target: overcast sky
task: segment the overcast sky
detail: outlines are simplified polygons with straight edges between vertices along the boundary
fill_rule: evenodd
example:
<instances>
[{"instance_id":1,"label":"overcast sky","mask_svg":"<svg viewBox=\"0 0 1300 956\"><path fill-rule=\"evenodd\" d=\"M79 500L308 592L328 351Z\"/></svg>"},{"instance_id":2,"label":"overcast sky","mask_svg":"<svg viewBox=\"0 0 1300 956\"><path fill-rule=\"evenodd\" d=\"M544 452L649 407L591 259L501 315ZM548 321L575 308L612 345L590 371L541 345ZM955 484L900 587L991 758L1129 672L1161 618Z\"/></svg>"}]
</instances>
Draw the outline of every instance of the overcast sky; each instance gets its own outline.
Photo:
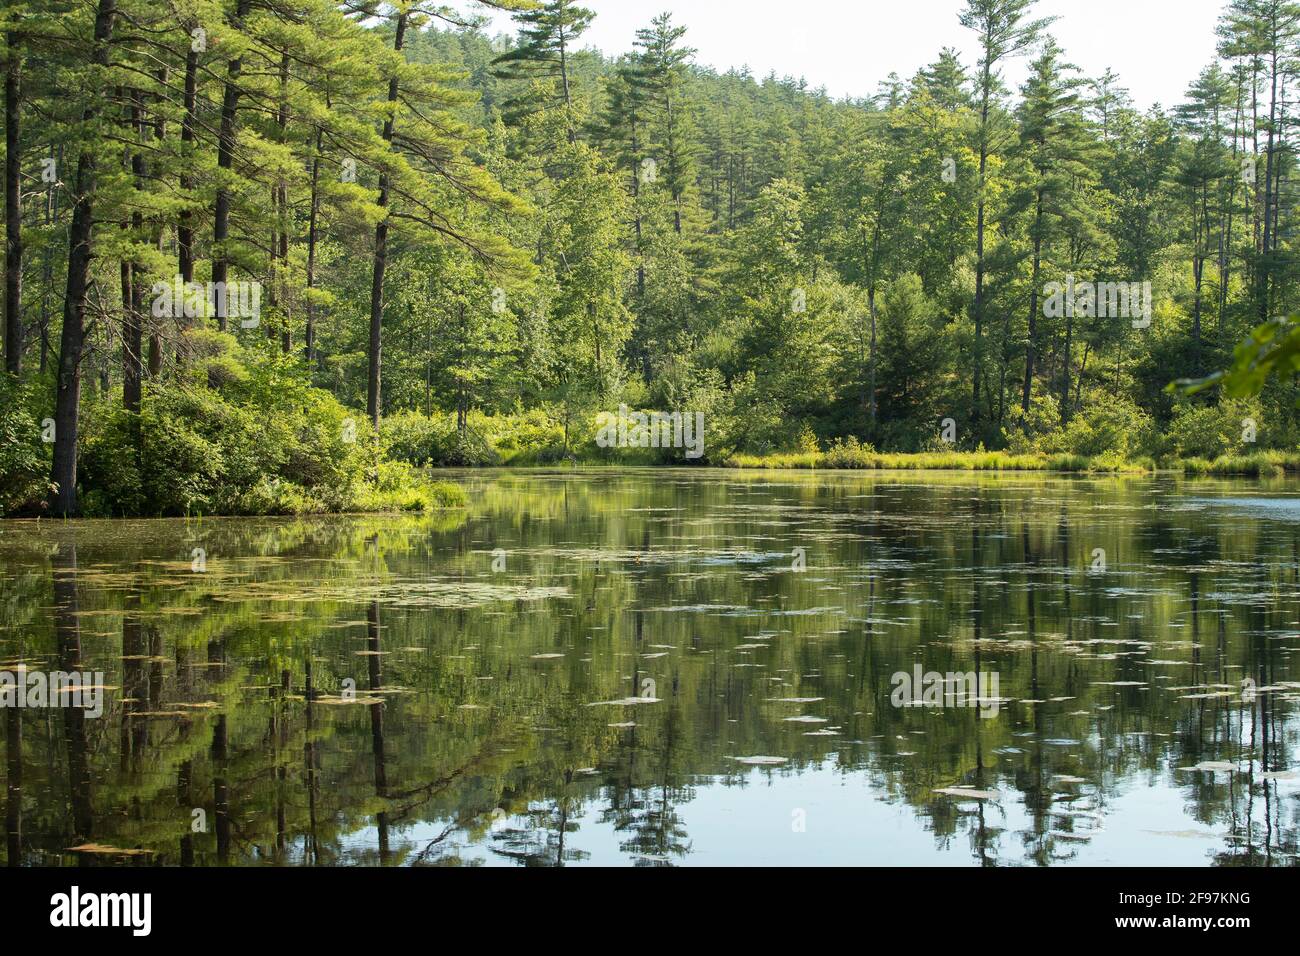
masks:
<instances>
[{"instance_id":1,"label":"overcast sky","mask_svg":"<svg viewBox=\"0 0 1300 956\"><path fill-rule=\"evenodd\" d=\"M823 86L835 97L872 95L890 71L907 80L918 68L934 60L942 46L956 46L968 67L975 61L975 36L957 22L964 0L584 0L597 15L583 42L613 56L631 49L636 30L662 11L672 11L675 21L688 27L687 42L698 50L697 63L723 70L747 65L760 78L769 72L805 78L812 87ZM1108 66L1120 75L1139 108L1179 103L1187 86L1214 57L1215 23L1227 0L1038 0L1036 15L1060 17L1051 29L1070 60L1090 76L1100 75ZM1023 65L1012 65L1005 76L1015 86L1023 76ZM501 29L511 31L508 16L496 18Z\"/></svg>"}]
</instances>

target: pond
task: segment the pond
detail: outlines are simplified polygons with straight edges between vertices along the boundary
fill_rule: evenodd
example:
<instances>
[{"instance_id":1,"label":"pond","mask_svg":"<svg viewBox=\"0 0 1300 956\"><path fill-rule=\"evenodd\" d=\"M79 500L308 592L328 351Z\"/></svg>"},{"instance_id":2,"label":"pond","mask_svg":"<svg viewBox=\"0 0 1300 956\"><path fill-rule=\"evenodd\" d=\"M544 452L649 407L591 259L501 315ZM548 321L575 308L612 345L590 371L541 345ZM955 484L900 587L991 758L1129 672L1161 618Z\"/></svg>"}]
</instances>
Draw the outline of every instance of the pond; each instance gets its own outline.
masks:
<instances>
[{"instance_id":1,"label":"pond","mask_svg":"<svg viewBox=\"0 0 1300 956\"><path fill-rule=\"evenodd\" d=\"M9 865L1097 865L1296 865L1300 832L1300 498L1288 483L958 474L602 470L454 473L471 494L468 510L428 516L0 523L0 671L6 672L6 850ZM59 674L86 674L84 688L57 687Z\"/></svg>"}]
</instances>

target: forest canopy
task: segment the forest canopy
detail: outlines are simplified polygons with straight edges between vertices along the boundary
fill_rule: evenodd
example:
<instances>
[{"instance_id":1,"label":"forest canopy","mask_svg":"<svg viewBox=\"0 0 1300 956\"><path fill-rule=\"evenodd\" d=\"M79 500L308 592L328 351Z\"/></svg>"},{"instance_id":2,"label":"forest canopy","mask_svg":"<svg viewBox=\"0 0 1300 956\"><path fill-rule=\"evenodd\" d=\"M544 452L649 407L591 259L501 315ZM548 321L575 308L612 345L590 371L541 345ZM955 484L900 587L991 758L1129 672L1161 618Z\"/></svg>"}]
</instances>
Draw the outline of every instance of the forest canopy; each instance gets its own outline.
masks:
<instances>
[{"instance_id":1,"label":"forest canopy","mask_svg":"<svg viewBox=\"0 0 1300 956\"><path fill-rule=\"evenodd\" d=\"M704 417L703 464L772 460L880 467L876 454L998 452L1050 465L1122 468L1264 453L1299 462L1296 311L1299 280L1295 90L1300 80L1300 5L1292 0L1231 0L1222 9L1215 59L1189 80L1182 103L1137 110L1118 75L1084 76L1031 0L966 0L955 13L978 40L973 60L945 48L912 77L886 76L872 96L837 100L797 79L699 64L685 23L653 14L615 58L584 44L595 14L570 0L504 0L456 9L428 0L42 0L5 5L5 375L0 375L0 511L56 514L276 513L430 507L457 499L421 471L431 465L685 462L682 449L600 447L597 420L625 408ZM514 35L492 32L485 8L512 12ZM1005 79L1014 60L1029 68L1018 88ZM1177 379L1225 388L1169 388Z\"/></svg>"}]
</instances>

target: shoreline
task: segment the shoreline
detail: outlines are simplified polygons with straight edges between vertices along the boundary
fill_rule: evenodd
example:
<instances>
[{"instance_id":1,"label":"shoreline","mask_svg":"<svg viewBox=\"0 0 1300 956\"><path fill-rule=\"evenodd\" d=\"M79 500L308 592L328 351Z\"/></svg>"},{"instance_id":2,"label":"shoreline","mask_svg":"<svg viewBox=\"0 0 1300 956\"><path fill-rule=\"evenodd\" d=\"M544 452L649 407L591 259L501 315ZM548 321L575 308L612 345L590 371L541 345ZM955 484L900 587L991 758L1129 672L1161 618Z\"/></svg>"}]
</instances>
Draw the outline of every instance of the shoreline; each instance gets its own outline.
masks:
<instances>
[{"instance_id":1,"label":"shoreline","mask_svg":"<svg viewBox=\"0 0 1300 956\"><path fill-rule=\"evenodd\" d=\"M1111 455L1085 456L1065 453L951 452L891 453L834 451L761 455L734 454L715 462L654 461L620 462L573 456L543 463L528 455L490 466L431 465L429 469L432 474L451 471L475 472L586 469L608 470L665 468L752 471L882 471L906 473L939 472L1031 472L1070 475L1157 476L1244 478L1269 478L1300 477L1300 452L1269 451L1243 455L1226 455L1212 460L1201 458L1127 461Z\"/></svg>"}]
</instances>

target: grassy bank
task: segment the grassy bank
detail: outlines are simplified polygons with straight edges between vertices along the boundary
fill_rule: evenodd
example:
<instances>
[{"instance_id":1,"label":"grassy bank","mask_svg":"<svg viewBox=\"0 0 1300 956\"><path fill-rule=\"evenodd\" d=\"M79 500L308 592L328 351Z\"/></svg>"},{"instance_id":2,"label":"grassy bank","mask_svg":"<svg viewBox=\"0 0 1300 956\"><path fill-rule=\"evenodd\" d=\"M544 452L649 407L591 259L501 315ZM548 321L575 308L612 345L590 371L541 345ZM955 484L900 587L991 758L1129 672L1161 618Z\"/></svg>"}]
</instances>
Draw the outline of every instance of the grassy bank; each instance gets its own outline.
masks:
<instances>
[{"instance_id":1,"label":"grassy bank","mask_svg":"<svg viewBox=\"0 0 1300 956\"><path fill-rule=\"evenodd\" d=\"M933 452L906 454L863 452L849 454L834 451L830 452L781 454L760 456L738 454L728 457L723 463L724 467L747 469L905 470L992 471L1037 471L1086 472L1094 470L1117 471L1142 471L1140 467L1114 463L1093 469L1093 459L1075 455L1012 454L1005 452Z\"/></svg>"},{"instance_id":2,"label":"grassy bank","mask_svg":"<svg viewBox=\"0 0 1300 956\"><path fill-rule=\"evenodd\" d=\"M758 456L733 454L723 462L724 467L743 469L771 469L1003 471L1076 473L1081 474L1136 474L1179 473L1192 477L1271 477L1300 476L1300 453L1268 451L1247 455L1226 455L1213 459L1191 458L1156 462L1149 459L1133 462L1109 454L1092 457L1068 454L1013 454L1006 452L959 452L896 454L860 451L850 455L828 452Z\"/></svg>"},{"instance_id":3,"label":"grassy bank","mask_svg":"<svg viewBox=\"0 0 1300 956\"><path fill-rule=\"evenodd\" d=\"M1271 477L1300 476L1300 452L1265 451L1249 455L1226 455L1210 460L1200 458L1184 459L1177 462L1177 468L1189 476L1236 477Z\"/></svg>"},{"instance_id":4,"label":"grassy bank","mask_svg":"<svg viewBox=\"0 0 1300 956\"><path fill-rule=\"evenodd\" d=\"M1032 472L1079 474L1143 474L1166 473L1222 477L1277 477L1300 474L1300 450L1264 450L1245 441L1241 423L1256 412L1246 405L1220 407L1195 407L1179 415L1165 428L1127 408L1108 409L1107 414L1079 415L1066 426L1038 424L1029 435L1016 430L1003 434L1002 450L956 450L932 434L917 446L883 451L854 437L822 438L805 429L786 446L754 441L735 420L724 415L711 419L702 459L688 462L681 448L596 447L596 425L579 414L569 422L541 410L495 416L471 413L463 430L449 414L400 413L384 420L382 446L387 457L419 467L628 467L693 465L742 469L787 469ZM1290 432L1276 427L1269 429L1275 442L1288 443Z\"/></svg>"}]
</instances>

